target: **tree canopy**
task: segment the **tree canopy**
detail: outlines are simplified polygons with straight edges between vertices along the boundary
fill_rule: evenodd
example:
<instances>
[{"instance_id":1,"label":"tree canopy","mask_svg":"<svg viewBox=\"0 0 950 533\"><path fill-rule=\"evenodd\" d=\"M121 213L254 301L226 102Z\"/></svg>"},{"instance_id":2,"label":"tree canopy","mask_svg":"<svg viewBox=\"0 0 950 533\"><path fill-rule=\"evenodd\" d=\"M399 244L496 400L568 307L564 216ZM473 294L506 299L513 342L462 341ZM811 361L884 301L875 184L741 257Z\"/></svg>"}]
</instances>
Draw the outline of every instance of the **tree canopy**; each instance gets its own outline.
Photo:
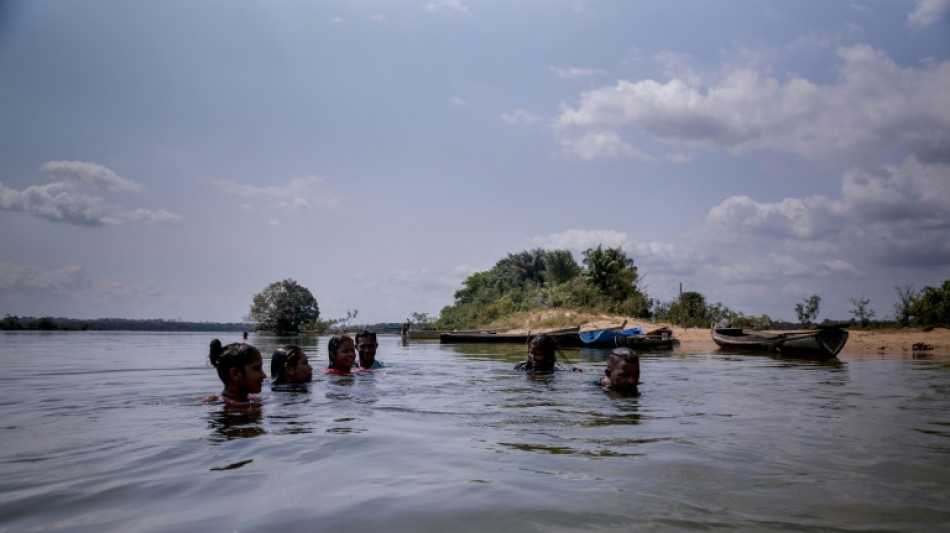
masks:
<instances>
[{"instance_id":1,"label":"tree canopy","mask_svg":"<svg viewBox=\"0 0 950 533\"><path fill-rule=\"evenodd\" d=\"M301 326L313 322L319 318L319 310L317 302L309 289L298 284L295 280L289 278L282 281L270 283L263 291L254 295L248 318L257 324L256 329L272 331L279 333L295 333L299 331Z\"/></svg>"},{"instance_id":2,"label":"tree canopy","mask_svg":"<svg viewBox=\"0 0 950 533\"><path fill-rule=\"evenodd\" d=\"M444 307L435 326L446 329L477 327L513 313L538 308L580 308L628 314L640 317L649 316L650 301L640 288L638 272L633 260L620 249L599 247L583 251L585 268L580 266L569 251L536 249L509 254L500 260L489 270L472 274L463 283L463 287L456 292L454 305Z\"/></svg>"}]
</instances>

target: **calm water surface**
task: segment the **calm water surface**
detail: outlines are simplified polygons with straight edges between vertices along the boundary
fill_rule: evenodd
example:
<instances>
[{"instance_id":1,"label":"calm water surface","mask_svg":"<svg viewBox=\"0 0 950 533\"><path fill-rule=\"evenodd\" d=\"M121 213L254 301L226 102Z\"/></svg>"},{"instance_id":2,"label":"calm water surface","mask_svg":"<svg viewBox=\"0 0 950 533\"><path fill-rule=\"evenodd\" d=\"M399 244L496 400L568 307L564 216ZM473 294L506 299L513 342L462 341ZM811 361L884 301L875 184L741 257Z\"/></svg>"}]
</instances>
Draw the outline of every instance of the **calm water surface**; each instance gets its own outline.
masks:
<instances>
[{"instance_id":1,"label":"calm water surface","mask_svg":"<svg viewBox=\"0 0 950 533\"><path fill-rule=\"evenodd\" d=\"M261 409L229 411L218 405L201 405L199 398L221 390L215 371L205 363L210 340L238 341L234 333L0 332L0 466L0 531L262 531L682 531L705 530L790 531L947 531L950 527L950 360L868 356L828 364L754 356L679 352L643 355L641 396L630 398L604 393L592 384L604 369L605 351L569 350L564 353L584 371L536 377L510 371L525 354L521 346L402 344L397 336L380 336L379 359L389 366L385 372L344 378L318 374L308 392L274 392L266 384ZM266 356L285 341L302 345L318 367L326 360L326 337L250 337Z\"/></svg>"}]
</instances>

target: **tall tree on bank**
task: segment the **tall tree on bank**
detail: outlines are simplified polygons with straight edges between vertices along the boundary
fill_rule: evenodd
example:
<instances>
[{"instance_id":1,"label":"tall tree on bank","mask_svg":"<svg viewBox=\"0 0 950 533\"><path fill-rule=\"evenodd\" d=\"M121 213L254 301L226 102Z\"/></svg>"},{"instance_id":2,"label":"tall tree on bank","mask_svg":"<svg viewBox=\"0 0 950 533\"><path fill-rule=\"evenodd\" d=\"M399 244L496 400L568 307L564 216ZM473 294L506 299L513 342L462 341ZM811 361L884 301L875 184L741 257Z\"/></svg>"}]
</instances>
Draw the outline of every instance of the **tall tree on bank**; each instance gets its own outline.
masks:
<instances>
[{"instance_id":1,"label":"tall tree on bank","mask_svg":"<svg viewBox=\"0 0 950 533\"><path fill-rule=\"evenodd\" d=\"M622 300L640 291L637 286L638 274L634 261L630 258L619 248L611 248L603 249L601 245L594 249L588 249L583 252L583 262L587 268L586 275L589 283L606 295Z\"/></svg>"},{"instance_id":2,"label":"tall tree on bank","mask_svg":"<svg viewBox=\"0 0 950 533\"><path fill-rule=\"evenodd\" d=\"M795 309L799 321L803 327L810 327L813 322L817 317L819 312L821 297L816 294L805 300L801 303L796 304Z\"/></svg>"},{"instance_id":3,"label":"tall tree on bank","mask_svg":"<svg viewBox=\"0 0 950 533\"><path fill-rule=\"evenodd\" d=\"M271 283L262 291L254 296L252 302L248 319L257 324L257 329L271 331L279 333L295 333L299 331L301 326L313 322L319 318L319 310L317 302L309 289L298 284L295 280L289 278L282 281Z\"/></svg>"}]
</instances>

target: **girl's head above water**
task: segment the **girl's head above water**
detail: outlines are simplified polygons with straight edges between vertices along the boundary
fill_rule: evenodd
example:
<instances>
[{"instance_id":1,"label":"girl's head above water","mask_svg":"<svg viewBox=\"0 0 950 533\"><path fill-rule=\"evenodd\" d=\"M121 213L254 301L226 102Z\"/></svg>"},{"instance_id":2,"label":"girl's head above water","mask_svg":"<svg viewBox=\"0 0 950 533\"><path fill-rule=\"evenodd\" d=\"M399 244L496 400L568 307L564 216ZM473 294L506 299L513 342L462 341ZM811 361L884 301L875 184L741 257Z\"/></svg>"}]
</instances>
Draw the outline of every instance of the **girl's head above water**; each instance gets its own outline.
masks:
<instances>
[{"instance_id":1,"label":"girl's head above water","mask_svg":"<svg viewBox=\"0 0 950 533\"><path fill-rule=\"evenodd\" d=\"M355 345L353 339L346 334L332 336L328 343L329 361L328 369L332 369L338 372L349 373L351 368L355 364L356 356Z\"/></svg>"},{"instance_id":2,"label":"girl's head above water","mask_svg":"<svg viewBox=\"0 0 950 533\"><path fill-rule=\"evenodd\" d=\"M275 350L272 355L271 362L271 374L274 384L308 382L312 380L312 368L306 355L300 347L295 345L283 345Z\"/></svg>"},{"instance_id":3,"label":"girl's head above water","mask_svg":"<svg viewBox=\"0 0 950 533\"><path fill-rule=\"evenodd\" d=\"M243 401L247 399L247 394L260 392L262 383L266 377L262 367L262 360L260 352L257 348L249 344L241 343L233 343L223 346L217 338L210 343L209 361L216 369L219 377L226 387L222 395L228 398Z\"/></svg>"}]
</instances>

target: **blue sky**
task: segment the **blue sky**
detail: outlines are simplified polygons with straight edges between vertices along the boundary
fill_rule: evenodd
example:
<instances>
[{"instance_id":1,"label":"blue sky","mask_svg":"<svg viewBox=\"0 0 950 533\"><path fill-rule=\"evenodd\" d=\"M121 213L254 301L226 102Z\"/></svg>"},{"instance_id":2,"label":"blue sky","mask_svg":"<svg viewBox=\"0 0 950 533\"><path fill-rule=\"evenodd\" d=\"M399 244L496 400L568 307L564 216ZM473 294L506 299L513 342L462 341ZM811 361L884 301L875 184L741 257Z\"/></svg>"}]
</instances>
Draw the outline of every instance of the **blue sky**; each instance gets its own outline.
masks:
<instances>
[{"instance_id":1,"label":"blue sky","mask_svg":"<svg viewBox=\"0 0 950 533\"><path fill-rule=\"evenodd\" d=\"M469 274L487 269L507 254L538 247L580 251L600 244L622 247L639 267L649 296L670 301L682 286L740 311L793 320L795 304L816 293L823 297L821 317L847 318L851 298L869 298L879 317L891 315L898 285L935 285L950 277L950 1L483 1L220 1L46 0L0 3L0 314L236 321L246 315L253 295L271 282L292 277L315 293L324 318L359 310L357 322L402 321L413 312L439 313Z\"/></svg>"}]
</instances>

